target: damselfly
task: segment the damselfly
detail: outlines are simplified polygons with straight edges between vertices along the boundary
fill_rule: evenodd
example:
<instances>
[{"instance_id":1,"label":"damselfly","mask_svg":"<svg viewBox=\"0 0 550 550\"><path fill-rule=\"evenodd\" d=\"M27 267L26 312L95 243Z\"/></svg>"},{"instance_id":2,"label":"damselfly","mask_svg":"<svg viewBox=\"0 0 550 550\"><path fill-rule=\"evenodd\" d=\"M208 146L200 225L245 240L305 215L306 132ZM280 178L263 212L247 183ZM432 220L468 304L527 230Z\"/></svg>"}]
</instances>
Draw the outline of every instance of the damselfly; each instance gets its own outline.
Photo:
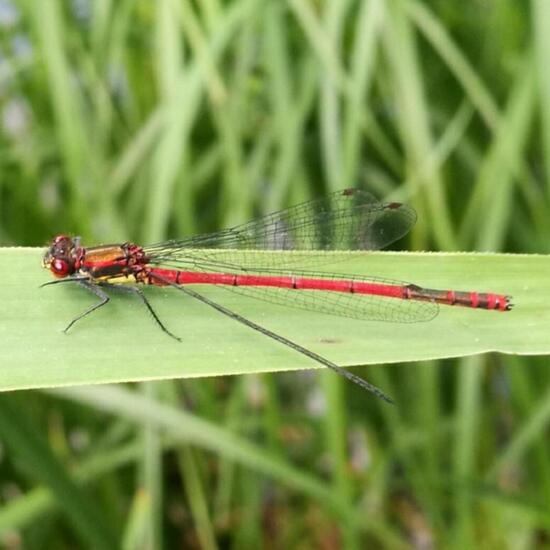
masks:
<instances>
[{"instance_id":1,"label":"damselfly","mask_svg":"<svg viewBox=\"0 0 550 550\"><path fill-rule=\"evenodd\" d=\"M402 203L377 201L372 195L358 189L344 189L325 198L304 203L227 230L143 247L130 242L84 248L79 237L55 236L42 262L59 279L46 283L74 282L95 294L100 300L70 322L65 332L77 321L109 302L105 289L121 289L134 294L141 299L160 328L170 336L179 340L163 323L139 287L128 283L173 287L325 366L387 401L391 401L380 389L327 359L278 334L232 311L190 288L192 284L216 285L247 296L279 304L358 319L403 322L427 321L436 316L439 304L504 311L511 310L510 297L502 294L430 289L411 284L374 277L334 274L312 271L313 266L334 260L328 251L378 250L404 236L416 221L415 211Z\"/></svg>"}]
</instances>

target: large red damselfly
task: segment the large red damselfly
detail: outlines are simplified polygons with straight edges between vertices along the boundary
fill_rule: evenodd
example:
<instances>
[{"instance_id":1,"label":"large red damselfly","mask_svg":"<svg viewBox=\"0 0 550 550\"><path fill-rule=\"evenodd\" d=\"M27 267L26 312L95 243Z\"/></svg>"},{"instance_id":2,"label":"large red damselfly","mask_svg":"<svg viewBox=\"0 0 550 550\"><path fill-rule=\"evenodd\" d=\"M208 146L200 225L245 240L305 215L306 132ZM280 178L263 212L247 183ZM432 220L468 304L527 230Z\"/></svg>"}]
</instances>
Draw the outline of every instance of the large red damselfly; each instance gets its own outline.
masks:
<instances>
[{"instance_id":1,"label":"large red damselfly","mask_svg":"<svg viewBox=\"0 0 550 550\"><path fill-rule=\"evenodd\" d=\"M436 316L439 304L504 311L511 310L510 297L502 294L427 289L416 285L374 277L331 274L311 271L311 266L335 260L327 251L378 250L403 237L417 220L414 210L399 202L382 203L366 192L355 189L344 189L323 198L298 205L230 229L144 247L131 243L84 247L79 238L60 235L55 238L43 258L43 263L58 279L44 284L73 282L94 293L100 300L70 322L65 332L76 322L107 303L109 298L104 289L124 290L139 297L161 329L173 338L179 339L166 328L139 287L122 283L138 283L159 286L171 286L208 305L223 314L299 352L387 401L392 401L380 389L327 359L276 333L232 311L189 288L191 284L219 285L234 292L274 303L358 319L404 322L427 321Z\"/></svg>"}]
</instances>

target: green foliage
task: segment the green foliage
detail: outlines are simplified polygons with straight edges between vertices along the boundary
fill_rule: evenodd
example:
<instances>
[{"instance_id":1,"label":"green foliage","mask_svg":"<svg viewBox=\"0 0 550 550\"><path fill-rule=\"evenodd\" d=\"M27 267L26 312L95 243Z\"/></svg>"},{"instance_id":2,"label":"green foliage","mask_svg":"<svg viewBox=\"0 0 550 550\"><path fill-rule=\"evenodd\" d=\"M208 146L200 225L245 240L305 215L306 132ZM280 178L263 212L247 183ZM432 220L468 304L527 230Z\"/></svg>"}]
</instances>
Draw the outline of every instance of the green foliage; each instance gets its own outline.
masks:
<instances>
[{"instance_id":1,"label":"green foliage","mask_svg":"<svg viewBox=\"0 0 550 550\"><path fill-rule=\"evenodd\" d=\"M37 286L49 279L36 248L0 250L2 363L0 389L37 388L89 383L252 373L248 376L146 384L142 392L120 387L72 388L14 394L0 399L0 437L5 448L0 457L0 529L5 545L72 547L79 543L107 547L116 536L123 547L259 547L265 542L282 547L408 547L412 544L451 548L531 546L548 537L550 490L548 371L548 257L533 255L548 251L550 159L549 13L546 2L457 2L406 0L235 0L80 2L9 0L0 3L0 243L42 246L56 233L77 233L88 243L128 240L146 242L220 228L342 187L361 186L382 197L410 202L420 215L410 241L412 250L445 250L447 254L374 254L338 263L338 270L409 280L426 286L510 293L517 307L507 314L444 307L434 322L402 326L337 319L245 300L217 288L208 295L344 365L407 362L411 364L355 369L396 398L397 407L385 406L323 371L320 384L306 374L257 374L310 366L308 361L168 289L150 289L150 297L169 327L185 339L181 344L169 340L128 296L114 296L110 306L77 324L67 337L60 330L95 299L79 288ZM447 253L461 250L522 252L516 255Z\"/></svg>"}]
</instances>

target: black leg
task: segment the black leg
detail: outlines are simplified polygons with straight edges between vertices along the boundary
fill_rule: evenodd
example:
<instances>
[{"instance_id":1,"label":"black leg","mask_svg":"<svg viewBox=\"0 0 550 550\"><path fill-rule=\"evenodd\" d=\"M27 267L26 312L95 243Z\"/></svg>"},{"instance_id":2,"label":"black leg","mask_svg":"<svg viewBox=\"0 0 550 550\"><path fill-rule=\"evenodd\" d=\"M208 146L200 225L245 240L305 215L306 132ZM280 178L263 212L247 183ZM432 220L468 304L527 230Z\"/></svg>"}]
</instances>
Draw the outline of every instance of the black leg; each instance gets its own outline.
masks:
<instances>
[{"instance_id":1,"label":"black leg","mask_svg":"<svg viewBox=\"0 0 550 550\"><path fill-rule=\"evenodd\" d=\"M67 326L64 330L65 333L78 321L84 317L108 303L110 298L97 284L90 283L89 281L80 279L61 279L60 281L72 281L93 293L98 297L99 297L101 301L93 305L86 310L81 314L73 319ZM54 283L58 281L53 281Z\"/></svg>"},{"instance_id":2,"label":"black leg","mask_svg":"<svg viewBox=\"0 0 550 550\"><path fill-rule=\"evenodd\" d=\"M146 297L140 288L133 286L115 285L107 283L100 283L101 286L109 288L118 291L130 293L138 296L146 307L153 318L160 328L168 335L178 341L182 339L175 335L170 331L164 325Z\"/></svg>"},{"instance_id":3,"label":"black leg","mask_svg":"<svg viewBox=\"0 0 550 550\"><path fill-rule=\"evenodd\" d=\"M72 320L64 330L65 333L79 320L106 304L110 299L108 295L103 291L101 287L111 289L115 291L126 292L138 296L146 307L153 318L163 332L178 341L182 340L166 328L142 291L138 287L132 286L117 285L106 282L94 283L90 282L89 276L74 276L61 279L51 280L39 286L42 287L53 284L68 283L75 283L85 288L100 298L100 302L90 307L81 314Z\"/></svg>"},{"instance_id":4,"label":"black leg","mask_svg":"<svg viewBox=\"0 0 550 550\"><path fill-rule=\"evenodd\" d=\"M67 277L65 278L52 280L39 285L39 288L55 284L67 283L71 283L83 281L85 282L90 280L88 276L70 276L72 277Z\"/></svg>"},{"instance_id":5,"label":"black leg","mask_svg":"<svg viewBox=\"0 0 550 550\"><path fill-rule=\"evenodd\" d=\"M285 345L299 353L327 367L337 374L347 379L387 402L393 403L393 400L385 394L382 390L365 380L321 356L278 334L271 331L260 325L217 303L189 288L175 283L157 274L151 274L155 278L167 285L171 286L211 307L226 316L268 337Z\"/></svg>"}]
</instances>

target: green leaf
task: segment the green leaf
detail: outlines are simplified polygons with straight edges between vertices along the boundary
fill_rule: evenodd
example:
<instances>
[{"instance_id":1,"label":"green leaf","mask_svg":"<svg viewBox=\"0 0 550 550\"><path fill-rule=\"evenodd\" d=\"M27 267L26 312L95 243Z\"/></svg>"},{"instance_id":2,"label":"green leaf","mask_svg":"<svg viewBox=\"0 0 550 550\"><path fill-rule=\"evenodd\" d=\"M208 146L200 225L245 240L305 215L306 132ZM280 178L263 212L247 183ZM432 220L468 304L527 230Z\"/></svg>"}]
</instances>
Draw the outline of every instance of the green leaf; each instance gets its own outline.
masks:
<instances>
[{"instance_id":1,"label":"green leaf","mask_svg":"<svg viewBox=\"0 0 550 550\"><path fill-rule=\"evenodd\" d=\"M79 322L66 334L62 331L72 319L96 301L96 297L74 284L62 284L39 288L40 284L52 280L48 271L40 269L41 249L0 249L1 263L0 309L3 364L0 386L1 390L81 384L179 378L278 371L316 367L311 360L227 318L171 288L144 288L162 321L183 340L178 342L170 338L157 327L140 302L131 296L114 293L109 304ZM546 354L550 352L549 330L550 326L550 257L533 255L402 253L334 253L330 271L403 279L425 287L511 294L515 308L509 312L488 311L457 307L441 306L439 316L430 322L406 324L362 321L293 309L243 297L218 287L193 286L215 301L343 366L423 360L470 355L491 351L518 354Z\"/></svg>"}]
</instances>

